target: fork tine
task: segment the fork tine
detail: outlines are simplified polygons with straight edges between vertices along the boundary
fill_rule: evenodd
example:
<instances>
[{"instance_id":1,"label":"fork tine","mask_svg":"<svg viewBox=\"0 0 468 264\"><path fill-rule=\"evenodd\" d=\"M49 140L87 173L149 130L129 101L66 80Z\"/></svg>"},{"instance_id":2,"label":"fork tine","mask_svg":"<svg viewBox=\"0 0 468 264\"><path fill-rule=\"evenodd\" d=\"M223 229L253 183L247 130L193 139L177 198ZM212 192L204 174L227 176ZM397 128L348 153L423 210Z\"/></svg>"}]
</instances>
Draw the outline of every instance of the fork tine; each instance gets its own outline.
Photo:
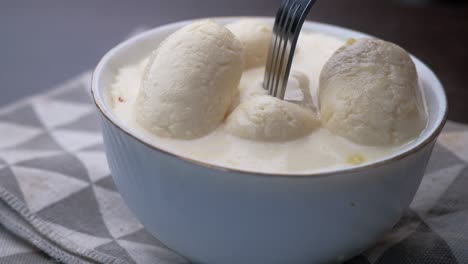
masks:
<instances>
[{"instance_id":1,"label":"fork tine","mask_svg":"<svg viewBox=\"0 0 468 264\"><path fill-rule=\"evenodd\" d=\"M288 0L282 3L284 4L279 9L273 30L275 37L274 43L273 50L270 51L269 56L271 56L271 62L269 70L270 79L269 77L267 87L270 95L273 93L274 86L275 70L278 58L277 55L281 46L283 37L281 33L286 16L288 11L290 7L294 2L294 0Z\"/></svg>"},{"instance_id":2,"label":"fork tine","mask_svg":"<svg viewBox=\"0 0 468 264\"><path fill-rule=\"evenodd\" d=\"M279 72L278 68L280 64L280 55L288 41L288 32L286 32L287 26L290 20L291 12L296 6L296 1L294 0L283 10L283 15L282 19L279 24L278 28L276 28L275 32L279 38L277 43L276 48L273 54L273 66L271 70L272 78L269 92L272 96L276 93L278 82L278 72Z\"/></svg>"},{"instance_id":3,"label":"fork tine","mask_svg":"<svg viewBox=\"0 0 468 264\"><path fill-rule=\"evenodd\" d=\"M284 0L277 13L273 29L273 33L269 48L265 70L263 85L265 89L267 89L269 94L278 98L283 99L285 93L295 49L302 25L311 7L317 0Z\"/></svg>"},{"instance_id":4,"label":"fork tine","mask_svg":"<svg viewBox=\"0 0 468 264\"><path fill-rule=\"evenodd\" d=\"M289 59L284 59L286 54L286 58L290 57L290 53L289 49L291 46L291 30L293 25L295 21L296 14L301 6L299 3L293 6L288 14L288 18L287 23L284 28L285 32L284 44L282 48L281 54L279 54L279 63L277 69L275 89L272 96L278 97L278 93L280 93L284 88L283 80L284 78L284 73L285 69L284 66L288 64L283 63Z\"/></svg>"},{"instance_id":5,"label":"fork tine","mask_svg":"<svg viewBox=\"0 0 468 264\"><path fill-rule=\"evenodd\" d=\"M276 33L276 29L278 28L279 24L283 17L285 8L287 7L290 1L291 0L287 0L282 3L282 4L278 10L275 20L274 24L273 33L270 44L267 59L264 80L264 88L265 88L270 91L271 82L272 74L272 68L274 56L271 55L275 53L278 39L278 35Z\"/></svg>"},{"instance_id":6,"label":"fork tine","mask_svg":"<svg viewBox=\"0 0 468 264\"><path fill-rule=\"evenodd\" d=\"M291 67L293 60L297 42L299 37L302 26L311 8L316 1L317 0L301 0L302 4L301 9L293 23L293 27L291 31L291 36L293 36L292 41L291 39L290 55L288 58L283 77L283 88L280 93L277 97L281 99L284 99L287 83L290 73Z\"/></svg>"}]
</instances>

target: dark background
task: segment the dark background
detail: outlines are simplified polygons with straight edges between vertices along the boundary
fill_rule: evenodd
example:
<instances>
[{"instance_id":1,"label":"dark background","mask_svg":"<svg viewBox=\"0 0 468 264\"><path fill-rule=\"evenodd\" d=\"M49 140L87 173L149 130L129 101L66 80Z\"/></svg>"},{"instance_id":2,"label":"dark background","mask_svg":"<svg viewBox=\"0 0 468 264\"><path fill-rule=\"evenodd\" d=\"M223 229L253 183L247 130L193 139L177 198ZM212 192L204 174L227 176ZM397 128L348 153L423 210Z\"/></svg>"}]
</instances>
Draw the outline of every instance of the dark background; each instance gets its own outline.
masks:
<instances>
[{"instance_id":1,"label":"dark background","mask_svg":"<svg viewBox=\"0 0 468 264\"><path fill-rule=\"evenodd\" d=\"M273 16L281 0L151 0L133 1L129 0L71 1L51 0L29 1L1 0L0 5L0 79L2 83L0 106L10 103L22 97L40 92L93 67L106 51L122 40L134 29L140 26L153 27L167 23L186 19L211 16L240 15L256 15ZM468 0L439 1L417 0L318 0L309 15L309 19L343 26L368 33L399 44L429 65L441 79L447 91L450 106L449 119L468 123Z\"/></svg>"}]
</instances>

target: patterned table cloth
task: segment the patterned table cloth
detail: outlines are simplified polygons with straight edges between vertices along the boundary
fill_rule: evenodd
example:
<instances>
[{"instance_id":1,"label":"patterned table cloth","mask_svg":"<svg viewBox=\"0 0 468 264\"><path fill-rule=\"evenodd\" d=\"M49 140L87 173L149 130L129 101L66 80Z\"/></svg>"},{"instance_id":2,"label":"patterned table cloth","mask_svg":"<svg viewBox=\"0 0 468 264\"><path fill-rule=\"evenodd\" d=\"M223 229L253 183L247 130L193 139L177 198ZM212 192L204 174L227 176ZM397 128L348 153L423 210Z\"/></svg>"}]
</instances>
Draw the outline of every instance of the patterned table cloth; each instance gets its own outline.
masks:
<instances>
[{"instance_id":1,"label":"patterned table cloth","mask_svg":"<svg viewBox=\"0 0 468 264\"><path fill-rule=\"evenodd\" d=\"M106 161L97 114L89 95L90 73L85 73L43 95L26 99L0 110L0 263L135 263L140 264L159 263L170 264L189 262L172 252L146 231L124 204L113 183ZM395 264L468 263L468 126L448 122L436 145L421 186L410 208L398 224L371 249L346 263L351 264Z\"/></svg>"}]
</instances>

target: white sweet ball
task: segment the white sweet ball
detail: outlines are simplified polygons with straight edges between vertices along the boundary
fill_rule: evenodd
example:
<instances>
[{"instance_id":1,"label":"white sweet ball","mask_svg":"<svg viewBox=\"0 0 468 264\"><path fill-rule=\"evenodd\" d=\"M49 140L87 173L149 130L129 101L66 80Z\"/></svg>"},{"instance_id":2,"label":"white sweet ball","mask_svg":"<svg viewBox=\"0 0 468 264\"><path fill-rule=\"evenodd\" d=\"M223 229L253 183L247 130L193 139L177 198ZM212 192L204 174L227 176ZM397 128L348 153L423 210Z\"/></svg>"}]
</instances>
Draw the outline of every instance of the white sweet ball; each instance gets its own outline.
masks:
<instances>
[{"instance_id":1,"label":"white sweet ball","mask_svg":"<svg viewBox=\"0 0 468 264\"><path fill-rule=\"evenodd\" d=\"M244 58L245 64L244 66L246 69L259 66L265 66L269 47L271 40L272 34L272 30L270 26L259 20L253 19L243 19L227 25L226 27L239 39L242 44L244 48Z\"/></svg>"},{"instance_id":2,"label":"white sweet ball","mask_svg":"<svg viewBox=\"0 0 468 264\"><path fill-rule=\"evenodd\" d=\"M226 122L226 128L230 133L243 138L262 141L281 141L292 140L309 134L312 130L320 125L320 123L316 115L311 109L307 109L298 105L267 95L256 96L240 104L229 116Z\"/></svg>"},{"instance_id":3,"label":"white sweet ball","mask_svg":"<svg viewBox=\"0 0 468 264\"><path fill-rule=\"evenodd\" d=\"M161 136L185 139L200 137L212 131L223 121L241 77L243 66L243 58L242 45L229 30L223 26L209 20L205 20L188 25L177 31L168 37L152 55L146 66L134 110L134 117L139 124L151 132Z\"/></svg>"},{"instance_id":4,"label":"white sweet ball","mask_svg":"<svg viewBox=\"0 0 468 264\"><path fill-rule=\"evenodd\" d=\"M319 84L319 99L322 123L331 131L357 143L368 145L391 145L403 143L419 135L426 125L426 114L422 98L421 91L418 86L418 78L415 66L408 53L400 47L392 43L376 39L360 39L350 41L335 52L322 69Z\"/></svg>"}]
</instances>

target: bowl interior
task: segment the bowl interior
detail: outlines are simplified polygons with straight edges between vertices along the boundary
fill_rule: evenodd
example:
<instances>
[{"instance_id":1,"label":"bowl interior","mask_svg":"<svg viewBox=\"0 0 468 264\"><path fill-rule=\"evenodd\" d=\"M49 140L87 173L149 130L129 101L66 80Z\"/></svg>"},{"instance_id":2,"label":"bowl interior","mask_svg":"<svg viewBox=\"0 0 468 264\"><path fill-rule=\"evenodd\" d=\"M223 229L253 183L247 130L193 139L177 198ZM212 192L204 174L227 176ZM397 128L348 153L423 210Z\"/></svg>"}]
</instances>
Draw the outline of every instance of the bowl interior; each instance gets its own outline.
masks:
<instances>
[{"instance_id":1,"label":"bowl interior","mask_svg":"<svg viewBox=\"0 0 468 264\"><path fill-rule=\"evenodd\" d=\"M94 71L92 85L92 90L95 102L104 115L119 128L123 130L149 145L159 149L159 147L142 133L128 126L117 117L112 111L107 90L119 68L132 63L136 63L156 49L161 41L173 32L183 26L194 21L189 20L163 26L147 31L132 38L120 44L111 50L103 57ZM442 85L433 72L423 63L418 59L412 56L418 72L420 84L422 88L428 114L428 122L427 127L420 136L420 137L390 156L359 166L364 167L397 158L423 146L434 139L438 135L446 120L447 108L447 103L445 94ZM342 39L353 38L371 37L370 35L347 29L335 26L313 22L306 21L303 27L303 31L309 31L325 33ZM239 19L242 17L227 17L223 18L214 18L218 23L225 24ZM273 18L260 18L269 23L273 23ZM302 173L291 173L291 175L298 175Z\"/></svg>"}]
</instances>

